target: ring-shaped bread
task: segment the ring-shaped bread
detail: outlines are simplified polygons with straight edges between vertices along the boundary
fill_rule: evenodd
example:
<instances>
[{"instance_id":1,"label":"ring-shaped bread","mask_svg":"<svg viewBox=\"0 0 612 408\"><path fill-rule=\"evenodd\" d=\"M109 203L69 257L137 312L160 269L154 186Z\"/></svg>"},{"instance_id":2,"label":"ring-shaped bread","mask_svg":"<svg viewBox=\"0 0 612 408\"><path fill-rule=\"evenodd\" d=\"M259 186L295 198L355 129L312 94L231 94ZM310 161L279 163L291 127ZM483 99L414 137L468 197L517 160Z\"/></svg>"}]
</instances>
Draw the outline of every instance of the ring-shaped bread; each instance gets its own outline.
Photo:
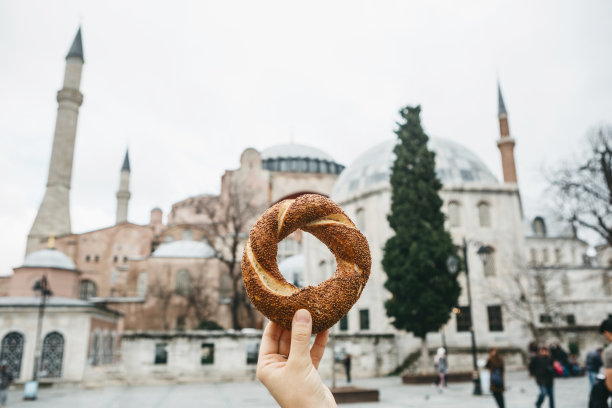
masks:
<instances>
[{"instance_id":1,"label":"ring-shaped bread","mask_svg":"<svg viewBox=\"0 0 612 408\"><path fill-rule=\"evenodd\" d=\"M249 239L245 247L242 262L243 278L248 296L255 307L267 317L285 329L290 331L293 315L299 309L306 309L311 313L313 321L312 333L319 333L331 327L345 315L359 298L369 277L371 265L370 251L366 238L336 203L326 197L316 194L306 194L294 199L283 200L269 208L258 220L250 231ZM278 243L298 228L312 234L325 244L336 258L337 267L333 276L318 285L299 288L286 281L278 269L277 256Z\"/></svg>"}]
</instances>

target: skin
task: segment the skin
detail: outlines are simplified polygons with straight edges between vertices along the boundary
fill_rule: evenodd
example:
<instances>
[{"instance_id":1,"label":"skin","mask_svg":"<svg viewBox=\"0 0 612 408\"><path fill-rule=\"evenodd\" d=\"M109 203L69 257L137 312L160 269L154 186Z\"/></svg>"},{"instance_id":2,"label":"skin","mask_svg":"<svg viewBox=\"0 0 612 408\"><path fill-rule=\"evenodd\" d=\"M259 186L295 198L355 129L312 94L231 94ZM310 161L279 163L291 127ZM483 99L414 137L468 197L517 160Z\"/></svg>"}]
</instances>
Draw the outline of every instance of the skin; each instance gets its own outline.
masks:
<instances>
[{"instance_id":1,"label":"skin","mask_svg":"<svg viewBox=\"0 0 612 408\"><path fill-rule=\"evenodd\" d=\"M605 371L605 375L606 379L605 380L606 386L608 390L612 391L612 368L606 368ZM603 334L607 341L612 343L612 333L608 331L604 331Z\"/></svg>"},{"instance_id":2,"label":"skin","mask_svg":"<svg viewBox=\"0 0 612 408\"><path fill-rule=\"evenodd\" d=\"M257 377L266 387L281 407L288 408L337 407L331 391L322 382L317 370L324 353L330 331L325 331L317 335L311 349L310 342L312 330L312 319L310 314L307 310L301 309L294 314L291 331L284 330L274 322L270 322L263 333L257 367Z\"/></svg>"}]
</instances>

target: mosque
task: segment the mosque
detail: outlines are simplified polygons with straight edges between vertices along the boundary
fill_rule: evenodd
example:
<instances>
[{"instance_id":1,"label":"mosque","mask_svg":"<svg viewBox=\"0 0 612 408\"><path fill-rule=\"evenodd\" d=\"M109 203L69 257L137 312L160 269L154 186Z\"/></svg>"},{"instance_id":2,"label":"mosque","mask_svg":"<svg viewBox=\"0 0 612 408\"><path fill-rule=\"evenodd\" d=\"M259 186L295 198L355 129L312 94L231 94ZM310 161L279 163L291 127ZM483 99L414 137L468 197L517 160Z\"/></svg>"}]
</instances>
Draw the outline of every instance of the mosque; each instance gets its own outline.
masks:
<instances>
[{"instance_id":1,"label":"mosque","mask_svg":"<svg viewBox=\"0 0 612 408\"><path fill-rule=\"evenodd\" d=\"M247 321L248 309L235 316L231 295L244 292L235 268L224 242L229 236L239 240L238 255L251 224L264 209L281 200L309 192L328 196L341 205L369 240L373 259L371 278L358 302L334 329L343 350L352 352L355 367L373 375L366 362L361 363L358 343L382 336L392 342L388 366L396 365L420 347L414 337L393 329L383 307L388 295L383 285L386 278L381 265L383 244L392 234L386 219L392 197L389 179L395 141L393 137L367 150L346 167L317 147L294 144L275 145L261 151L250 148L243 150L238 169L226 171L221 180L221 194L188 197L173 204L164 223L162 209L153 208L146 226L128 222L131 165L127 151L120 171L115 225L75 234L70 225L70 192L78 113L83 97L79 87L84 58L80 28L67 54L63 87L57 94L58 110L46 190L29 234L25 259L10 277L0 279L0 360L7 361L18 379L28 379L34 367L30 363L38 352L48 381L83 381L83 367L116 363L116 353L133 333L163 331L167 343L170 334L214 327L229 329L239 326L261 328L261 315ZM514 157L515 140L511 136L505 102L498 86L500 136L497 140L503 176L501 182L469 148L445 138L431 137L429 146L436 154L436 172L443 185L441 193L448 229L457 245L466 247L472 295L471 311L465 290L444 329L427 337L432 348L444 345L455 352L457 366L470 343L469 329L473 325L479 347L497 346L517 356L538 333L571 345L582 355L597 341L595 326L612 311L612 255L607 247L599 247L597 260L587 256L588 244L577 237L574 229L542 214L524 215ZM297 232L279 244L278 263L287 280L299 286L319 283L332 275L336 265L328 250L312 236ZM38 306L43 275L52 292L40 334L41 345L36 346ZM154 344L151 353L157 362L165 352ZM484 246L489 250L484 260L476 252ZM457 277L466 289L466 273ZM239 215L240 224L228 222ZM130 360L126 348L122 360Z\"/></svg>"}]
</instances>

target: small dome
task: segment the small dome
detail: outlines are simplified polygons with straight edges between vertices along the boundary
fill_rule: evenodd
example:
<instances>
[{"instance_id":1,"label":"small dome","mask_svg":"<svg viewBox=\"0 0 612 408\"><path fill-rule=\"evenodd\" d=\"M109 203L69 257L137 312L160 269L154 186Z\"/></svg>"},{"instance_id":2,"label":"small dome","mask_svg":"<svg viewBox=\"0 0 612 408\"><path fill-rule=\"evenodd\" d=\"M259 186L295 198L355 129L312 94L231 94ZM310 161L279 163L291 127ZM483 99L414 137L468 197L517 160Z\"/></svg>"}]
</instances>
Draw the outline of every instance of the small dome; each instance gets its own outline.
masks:
<instances>
[{"instance_id":1,"label":"small dome","mask_svg":"<svg viewBox=\"0 0 612 408\"><path fill-rule=\"evenodd\" d=\"M343 171L334 187L331 198L339 202L343 202L349 199L360 196L379 189L389 187L391 168L395 160L394 148L398 139L390 139L371 148L361 155ZM438 177L444 185L472 183L489 184L498 184L497 179L480 159L472 152L462 145L446 139L430 137L429 146L436 154L436 172Z\"/></svg>"},{"instance_id":2,"label":"small dome","mask_svg":"<svg viewBox=\"0 0 612 408\"><path fill-rule=\"evenodd\" d=\"M48 248L34 252L28 255L25 259L22 267L37 268L51 268L71 270L76 270L76 267L73 261L65 254L55 249L50 249Z\"/></svg>"},{"instance_id":3,"label":"small dome","mask_svg":"<svg viewBox=\"0 0 612 408\"><path fill-rule=\"evenodd\" d=\"M205 243L200 241L182 240L170 242L161 244L153 253L152 256L158 258L210 258L214 256L214 251L210 246Z\"/></svg>"},{"instance_id":4,"label":"small dome","mask_svg":"<svg viewBox=\"0 0 612 408\"><path fill-rule=\"evenodd\" d=\"M335 162L331 156L318 148L299 144L283 144L273 146L263 150L261 154L263 168L272 171L279 171L309 173L324 173L339 174L345 167Z\"/></svg>"},{"instance_id":5,"label":"small dome","mask_svg":"<svg viewBox=\"0 0 612 408\"><path fill-rule=\"evenodd\" d=\"M288 282L295 284L300 285L302 281L305 263L305 258L303 254L298 254L289 257L285 259L278 264L278 268Z\"/></svg>"}]
</instances>

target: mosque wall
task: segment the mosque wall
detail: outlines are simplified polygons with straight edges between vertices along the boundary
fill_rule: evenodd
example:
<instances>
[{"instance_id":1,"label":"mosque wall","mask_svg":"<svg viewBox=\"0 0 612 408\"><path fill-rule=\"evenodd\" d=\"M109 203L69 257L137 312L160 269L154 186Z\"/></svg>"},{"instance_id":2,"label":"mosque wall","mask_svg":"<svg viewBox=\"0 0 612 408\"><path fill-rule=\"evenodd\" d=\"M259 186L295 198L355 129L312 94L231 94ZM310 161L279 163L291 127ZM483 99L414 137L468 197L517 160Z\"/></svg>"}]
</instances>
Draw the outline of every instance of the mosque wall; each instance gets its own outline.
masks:
<instances>
[{"instance_id":1,"label":"mosque wall","mask_svg":"<svg viewBox=\"0 0 612 408\"><path fill-rule=\"evenodd\" d=\"M11 279L9 294L11 296L32 297L35 293L33 289L36 282L46 275L48 282L54 296L73 298L78 298L80 274L77 270L67 270L51 268L36 268L22 267L15 269L15 272Z\"/></svg>"}]
</instances>

